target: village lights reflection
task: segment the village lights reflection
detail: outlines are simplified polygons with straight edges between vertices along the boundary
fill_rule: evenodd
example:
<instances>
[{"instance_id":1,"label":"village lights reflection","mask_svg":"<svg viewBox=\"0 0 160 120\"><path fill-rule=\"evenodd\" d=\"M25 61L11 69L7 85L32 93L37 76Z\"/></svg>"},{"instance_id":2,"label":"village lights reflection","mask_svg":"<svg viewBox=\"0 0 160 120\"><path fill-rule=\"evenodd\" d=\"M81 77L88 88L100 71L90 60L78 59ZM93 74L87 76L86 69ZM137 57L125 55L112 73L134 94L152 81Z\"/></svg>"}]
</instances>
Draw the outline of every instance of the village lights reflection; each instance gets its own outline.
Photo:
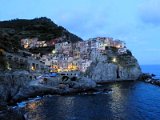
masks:
<instances>
[{"instance_id":1,"label":"village lights reflection","mask_svg":"<svg viewBox=\"0 0 160 120\"><path fill-rule=\"evenodd\" d=\"M113 86L112 84L112 88L113 94L112 92L111 97L112 101L115 101L113 102L111 102L110 107L113 114L118 114L124 112L125 108L123 105L123 104L125 100L125 96L123 96L123 94L120 87L122 87L116 84L114 84Z\"/></svg>"},{"instance_id":2,"label":"village lights reflection","mask_svg":"<svg viewBox=\"0 0 160 120\"><path fill-rule=\"evenodd\" d=\"M33 110L37 109L39 107L44 104L41 100L39 101L31 102L28 104L27 104L26 108L32 111Z\"/></svg>"}]
</instances>

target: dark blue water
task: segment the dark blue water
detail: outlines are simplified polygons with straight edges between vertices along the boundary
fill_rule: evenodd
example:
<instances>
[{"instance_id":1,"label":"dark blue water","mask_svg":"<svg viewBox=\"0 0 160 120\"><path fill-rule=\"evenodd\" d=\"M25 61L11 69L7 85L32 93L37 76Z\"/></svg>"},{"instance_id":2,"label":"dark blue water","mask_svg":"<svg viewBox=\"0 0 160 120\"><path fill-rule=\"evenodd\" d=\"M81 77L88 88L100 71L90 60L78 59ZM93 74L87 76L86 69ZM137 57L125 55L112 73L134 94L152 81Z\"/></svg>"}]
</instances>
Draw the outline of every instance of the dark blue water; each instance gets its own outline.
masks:
<instances>
[{"instance_id":1,"label":"dark blue water","mask_svg":"<svg viewBox=\"0 0 160 120\"><path fill-rule=\"evenodd\" d=\"M35 102L29 103L25 109L28 111L26 114L31 120L160 120L160 87L145 83L141 82L124 82L120 83L117 83L105 85L104 87L109 88L113 91L111 92L101 93L85 95L63 96L58 96L44 97L44 98L40 100Z\"/></svg>"},{"instance_id":2,"label":"dark blue water","mask_svg":"<svg viewBox=\"0 0 160 120\"><path fill-rule=\"evenodd\" d=\"M141 65L142 71L145 73L152 73L156 75L157 76L155 77L160 79L160 65Z\"/></svg>"}]
</instances>

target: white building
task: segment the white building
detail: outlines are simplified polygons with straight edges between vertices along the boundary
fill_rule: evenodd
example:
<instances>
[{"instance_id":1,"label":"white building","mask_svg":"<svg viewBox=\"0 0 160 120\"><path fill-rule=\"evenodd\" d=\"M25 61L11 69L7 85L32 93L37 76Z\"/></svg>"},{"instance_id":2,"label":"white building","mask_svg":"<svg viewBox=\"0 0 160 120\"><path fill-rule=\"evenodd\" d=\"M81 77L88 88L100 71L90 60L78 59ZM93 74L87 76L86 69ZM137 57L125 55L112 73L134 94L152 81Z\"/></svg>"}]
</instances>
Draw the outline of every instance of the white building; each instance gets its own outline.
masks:
<instances>
[{"instance_id":1,"label":"white building","mask_svg":"<svg viewBox=\"0 0 160 120\"><path fill-rule=\"evenodd\" d=\"M80 71L83 72L85 72L92 62L91 60L83 60L81 63Z\"/></svg>"}]
</instances>

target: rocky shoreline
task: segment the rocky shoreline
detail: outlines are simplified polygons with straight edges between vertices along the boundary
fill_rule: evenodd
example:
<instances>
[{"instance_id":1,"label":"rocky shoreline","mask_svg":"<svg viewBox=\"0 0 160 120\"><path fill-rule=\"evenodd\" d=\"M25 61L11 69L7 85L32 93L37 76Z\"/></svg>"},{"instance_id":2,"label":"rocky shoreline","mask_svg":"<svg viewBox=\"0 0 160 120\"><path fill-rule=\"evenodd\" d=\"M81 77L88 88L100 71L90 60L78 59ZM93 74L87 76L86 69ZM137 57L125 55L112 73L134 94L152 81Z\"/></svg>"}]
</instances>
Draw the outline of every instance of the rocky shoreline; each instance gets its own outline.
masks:
<instances>
[{"instance_id":1,"label":"rocky shoreline","mask_svg":"<svg viewBox=\"0 0 160 120\"><path fill-rule=\"evenodd\" d=\"M7 105L14 104L19 101L25 100L25 99L39 95L41 96L49 94L56 95L62 95L73 94L81 92L89 91L96 87L96 83L90 79L88 78L83 77L79 79L76 81L72 81L70 80L66 81L58 80L61 78L47 78L47 82L42 79L32 79L31 81L32 76L29 72L25 71L16 71L12 72L8 72L0 74L0 95L1 93L0 100L0 111L4 109L6 109Z\"/></svg>"},{"instance_id":2,"label":"rocky shoreline","mask_svg":"<svg viewBox=\"0 0 160 120\"><path fill-rule=\"evenodd\" d=\"M155 75L153 74L145 73L147 74L143 74L140 76L140 80L144 82L149 83L151 84L160 86L160 79L154 79Z\"/></svg>"},{"instance_id":3,"label":"rocky shoreline","mask_svg":"<svg viewBox=\"0 0 160 120\"><path fill-rule=\"evenodd\" d=\"M0 86L1 86L0 89L1 96L0 101L0 110L4 108L9 104L9 105L14 104L20 101L25 100L32 97L41 96L49 94L54 95L68 95L75 94L83 92L91 91L95 92L99 90L96 89L97 84L105 84L124 81L136 81L134 80L116 80L100 81L96 82L92 80L89 78L83 77L76 81L70 81L72 80L67 81L63 81L58 79L59 78L49 78L47 79L47 83L41 83L45 81L40 82L40 80L31 80L30 78L30 74L25 71L20 71L22 72L15 72L10 74L6 73L4 78L0 77L1 81ZM139 78L142 79L144 78Z\"/></svg>"},{"instance_id":4,"label":"rocky shoreline","mask_svg":"<svg viewBox=\"0 0 160 120\"><path fill-rule=\"evenodd\" d=\"M89 79L89 82L87 86L87 83L77 82L73 82L71 81L67 83L61 83L56 86L42 85L41 84L33 85L26 87L25 87L19 91L19 93L15 96L13 98L10 102L9 104L14 104L21 101L25 100L29 98L33 98L37 96L52 95L75 95L80 93L91 92L99 92L110 91L110 90L106 88L100 89L96 87L111 83L124 82L135 81L137 80L120 80L110 81L98 82L96 83ZM84 81L87 81L86 77L85 79L83 78Z\"/></svg>"},{"instance_id":5,"label":"rocky shoreline","mask_svg":"<svg viewBox=\"0 0 160 120\"><path fill-rule=\"evenodd\" d=\"M5 116L12 115L16 116L16 120L22 120L25 118L24 117L20 111L15 111L11 109L9 109L8 105L14 105L18 102L20 102L29 98L33 98L38 96L51 95L75 95L80 93L91 92L101 92L112 91L106 88L97 88L97 86L105 84L117 82L122 82L135 81L137 80L116 80L100 81L96 82L89 78L85 77L79 78L78 80L74 81L71 80L65 81L60 80L60 78L47 78L47 82L37 79L31 80L31 74L25 71L16 71L18 72L9 73L5 73L2 78L1 76L0 79L1 79L0 86L0 95L1 93L0 102L0 119L4 119L5 120ZM158 85L160 86L160 80L155 80L152 75L148 74L142 74L139 78L138 80L153 84Z\"/></svg>"}]
</instances>

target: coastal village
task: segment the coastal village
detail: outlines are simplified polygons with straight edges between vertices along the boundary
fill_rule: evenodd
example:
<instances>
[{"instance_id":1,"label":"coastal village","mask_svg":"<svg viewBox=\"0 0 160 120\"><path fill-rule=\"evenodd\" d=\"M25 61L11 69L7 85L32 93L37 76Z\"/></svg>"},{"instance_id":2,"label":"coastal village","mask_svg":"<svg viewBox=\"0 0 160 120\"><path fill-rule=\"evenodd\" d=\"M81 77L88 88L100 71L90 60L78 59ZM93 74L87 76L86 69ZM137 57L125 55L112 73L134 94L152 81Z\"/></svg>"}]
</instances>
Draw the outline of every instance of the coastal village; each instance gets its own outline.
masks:
<instances>
[{"instance_id":1,"label":"coastal village","mask_svg":"<svg viewBox=\"0 0 160 120\"><path fill-rule=\"evenodd\" d=\"M159 120L160 110L159 111L160 89L160 67L158 59L158 53L148 49L159 48L157 43L159 38L157 29L153 29L159 27L157 23L160 22L157 16L159 6L158 0L124 1L102 1L72 1L42 1L44 0L36 1L31 0L25 1L10 1L2 0L1 3L0 13L4 13L0 17L0 120L96 120L141 120L145 119L150 120ZM135 39L140 43L144 41L147 44L136 44ZM84 40L86 36L91 37ZM143 48L137 50L138 46ZM147 48L147 53L144 54ZM154 55L152 57L152 51ZM138 60L135 55L139 58ZM74 34L74 32L79 34Z\"/></svg>"},{"instance_id":2,"label":"coastal village","mask_svg":"<svg viewBox=\"0 0 160 120\"><path fill-rule=\"evenodd\" d=\"M12 93L14 97L12 101L17 101L22 98L28 98L33 95L56 94L60 94L60 95L73 93L84 92L88 90L95 89L98 83L111 81L132 80L137 80L141 74L141 70L136 60L129 51L123 41L107 37L102 37L92 38L88 40L72 42L65 37L61 37L48 41L41 41L37 38L29 38L21 39L21 49L11 52L9 52L3 49L4 48L0 49L0 53L2 57L1 61L4 61L5 65L5 70L2 71L0 75L1 79L5 79L4 82L10 85L8 88L9 90L14 82L15 86L14 91L8 90L9 93L3 92L3 96L7 96L7 95ZM50 51L41 52L38 50L44 50L44 48L51 48ZM5 83L1 91L5 91ZM29 52L33 49L38 51L36 52ZM20 90L17 86L21 86Z\"/></svg>"},{"instance_id":3,"label":"coastal village","mask_svg":"<svg viewBox=\"0 0 160 120\"><path fill-rule=\"evenodd\" d=\"M54 40L48 41L50 42L42 41L38 41L38 39L37 38L29 39L22 39L21 41L21 45L26 49L34 48L39 47L44 47L51 46L55 45L55 49L52 50L52 53L47 54L43 55L39 54L32 54L28 55L35 59L35 64L32 59L33 64L30 64L30 69L33 71L43 69L44 71L44 69L51 72L63 72L76 71L85 72L92 62L92 61L96 60L96 58L101 56L102 54L106 53L106 47L113 47L118 49L118 54L122 54L126 53L127 50L124 42L119 40L113 40L113 38L102 37L92 38L88 40L84 41L80 41L75 43L66 42L58 43L55 42L59 40L57 39L65 39L65 37L61 37L63 38L58 38Z\"/></svg>"},{"instance_id":4,"label":"coastal village","mask_svg":"<svg viewBox=\"0 0 160 120\"><path fill-rule=\"evenodd\" d=\"M0 110L9 110L8 104L15 104L19 105L28 106L28 103L23 102L23 100L30 100L32 98L39 96L61 95L88 94L102 93L106 92L110 92L110 89L104 87L100 87L100 84L111 82L128 81L138 80L142 73L139 65L136 59L131 52L126 46L125 42L120 40L107 37L101 37L91 38L87 40L82 39L69 32L63 28L55 25L51 23L52 28L47 28L51 25L44 24L45 19L41 19L40 22L36 20L36 25L30 26L24 30L24 27L28 25L28 23L23 25L24 26L22 30L18 29L18 30L14 32L14 29L7 29L7 36L5 27L3 31L0 31L3 34L0 37L1 42L0 47L0 92ZM10 115L1 113L3 114L1 118L5 118ZM36 104L30 107L36 110ZM14 26L17 27L17 22ZM148 80L152 82L151 79L146 79Z\"/></svg>"}]
</instances>

